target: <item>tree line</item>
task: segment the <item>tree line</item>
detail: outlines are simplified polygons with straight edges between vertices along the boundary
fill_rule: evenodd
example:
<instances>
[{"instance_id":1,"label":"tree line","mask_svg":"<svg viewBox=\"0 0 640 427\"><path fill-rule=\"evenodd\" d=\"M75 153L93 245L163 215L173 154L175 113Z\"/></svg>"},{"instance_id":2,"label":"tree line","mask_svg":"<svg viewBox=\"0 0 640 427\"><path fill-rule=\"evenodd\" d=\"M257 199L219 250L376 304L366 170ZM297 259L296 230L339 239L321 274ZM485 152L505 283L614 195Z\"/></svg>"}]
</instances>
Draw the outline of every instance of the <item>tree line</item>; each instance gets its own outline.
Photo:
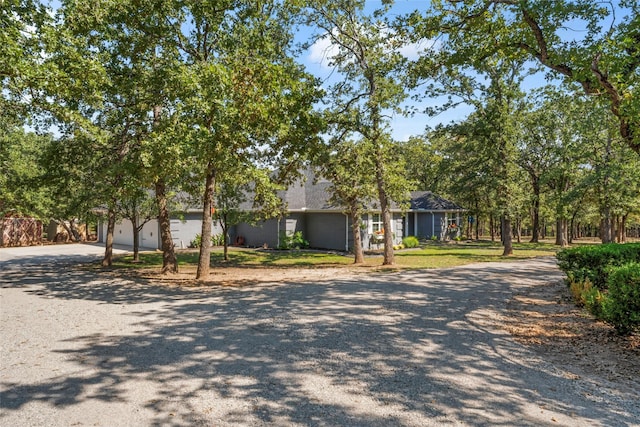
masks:
<instances>
[{"instance_id":1,"label":"tree line","mask_svg":"<svg viewBox=\"0 0 640 427\"><path fill-rule=\"evenodd\" d=\"M377 201L385 230L391 230L391 203L406 204L408 189L420 187L442 193L469 208L476 234L484 220L500 235L506 256L525 225L532 229L532 241L539 240L541 218L554 218L558 245L567 245L588 224L597 223L602 241L624 240L624 231L640 211L638 67L640 63L640 27L637 2L620 0L604 6L588 1L535 2L474 0L421 2L412 13L396 13L394 2L385 0L376 9L359 0L318 1L276 0L253 2L232 0L62 1L55 11L36 0L3 0L0 10L0 74L3 86L0 102L0 211L63 220L88 219L100 206L107 218L107 247L102 265L110 265L114 226L118 219L128 218L137 231L152 217L160 222L164 273L178 272L169 219L185 194L202 207L202 236L210 235L214 216L226 232L234 223L274 217L287 209L275 195L307 166L330 180L333 199L352 217L355 261L362 262L359 223L369 201ZM443 124L402 142L392 139L393 118L422 111L435 115L464 103L473 112L453 123ZM307 71L300 59L311 45L328 41L327 61L335 74L325 83ZM209 275L211 242L202 238L197 277ZM551 83L544 88L527 89L527 78L546 71ZM392 233L385 233L384 264L394 264ZM247 201L255 207L250 217L238 207ZM565 30L572 25L580 27L579 40Z\"/></svg>"}]
</instances>

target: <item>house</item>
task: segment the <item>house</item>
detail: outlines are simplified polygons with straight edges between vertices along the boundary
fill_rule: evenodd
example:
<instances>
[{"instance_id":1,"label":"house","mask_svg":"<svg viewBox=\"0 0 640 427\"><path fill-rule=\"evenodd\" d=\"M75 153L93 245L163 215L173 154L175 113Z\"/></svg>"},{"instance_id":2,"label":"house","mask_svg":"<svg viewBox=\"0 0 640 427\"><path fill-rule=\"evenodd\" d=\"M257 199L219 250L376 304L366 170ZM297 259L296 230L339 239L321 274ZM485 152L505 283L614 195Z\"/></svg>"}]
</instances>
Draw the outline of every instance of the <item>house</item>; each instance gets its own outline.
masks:
<instances>
[{"instance_id":1,"label":"house","mask_svg":"<svg viewBox=\"0 0 640 427\"><path fill-rule=\"evenodd\" d=\"M312 248L347 251L353 247L353 236L351 230L351 221L343 206L335 206L330 202L329 181L321 179L315 180L311 173L307 172L304 177L279 194L287 208L286 215L254 224L244 223L238 224L230 229L230 242L242 241L247 247L279 247L282 236L301 232ZM412 235L421 238L435 237L441 241L458 234L463 208L428 191L412 192L408 211L403 211L396 205L392 206L392 229L394 244L400 244L403 237ZM201 230L201 210L189 208L171 220L171 231L175 246L179 248L189 247L190 243ZM362 218L361 233L363 248L381 248L383 241L382 236L383 230L381 214L377 206L374 202ZM161 247L159 227L157 220L152 220L143 227L140 238L140 247L156 249ZM114 235L114 244L133 245L132 229L129 221L125 220L117 224ZM102 226L100 230L101 241L105 240L107 226ZM222 233L220 226L214 222L213 235ZM240 207L249 210L252 206L248 203Z\"/></svg>"}]
</instances>

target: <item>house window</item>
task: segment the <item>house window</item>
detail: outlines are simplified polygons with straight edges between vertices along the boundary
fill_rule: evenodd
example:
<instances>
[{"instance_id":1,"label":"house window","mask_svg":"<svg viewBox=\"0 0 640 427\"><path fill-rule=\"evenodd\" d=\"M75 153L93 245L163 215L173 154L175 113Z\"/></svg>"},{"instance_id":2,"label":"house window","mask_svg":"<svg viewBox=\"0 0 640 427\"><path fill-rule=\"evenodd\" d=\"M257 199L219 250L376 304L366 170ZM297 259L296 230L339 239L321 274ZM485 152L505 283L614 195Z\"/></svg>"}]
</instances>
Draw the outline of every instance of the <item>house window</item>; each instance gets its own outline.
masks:
<instances>
[{"instance_id":1,"label":"house window","mask_svg":"<svg viewBox=\"0 0 640 427\"><path fill-rule=\"evenodd\" d=\"M375 234L383 234L384 232L383 223L381 214L377 213L373 213L372 216L371 225L372 223L372 232Z\"/></svg>"}]
</instances>

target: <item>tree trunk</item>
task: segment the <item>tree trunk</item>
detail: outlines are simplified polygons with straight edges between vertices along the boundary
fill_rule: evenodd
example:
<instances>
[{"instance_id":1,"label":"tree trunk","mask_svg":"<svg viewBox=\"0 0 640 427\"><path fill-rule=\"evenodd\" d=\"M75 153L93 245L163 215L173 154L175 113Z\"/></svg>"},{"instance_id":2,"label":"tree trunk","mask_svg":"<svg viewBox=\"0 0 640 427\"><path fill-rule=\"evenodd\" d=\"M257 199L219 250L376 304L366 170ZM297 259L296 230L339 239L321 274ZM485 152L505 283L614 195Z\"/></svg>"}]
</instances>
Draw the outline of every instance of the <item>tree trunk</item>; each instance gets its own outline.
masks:
<instances>
[{"instance_id":1,"label":"tree trunk","mask_svg":"<svg viewBox=\"0 0 640 427\"><path fill-rule=\"evenodd\" d=\"M512 228L511 219L505 215L501 217L501 239L504 246L504 250L502 256L509 256L513 254L512 235Z\"/></svg>"},{"instance_id":2,"label":"tree trunk","mask_svg":"<svg viewBox=\"0 0 640 427\"><path fill-rule=\"evenodd\" d=\"M626 226L628 215L629 214L626 214L622 216L621 221L621 230L620 234L621 238L621 243L626 243L627 239Z\"/></svg>"},{"instance_id":3,"label":"tree trunk","mask_svg":"<svg viewBox=\"0 0 640 427\"><path fill-rule=\"evenodd\" d=\"M229 261L228 250L228 236L226 232L225 232L224 236L223 251L223 260L225 261Z\"/></svg>"},{"instance_id":4,"label":"tree trunk","mask_svg":"<svg viewBox=\"0 0 640 427\"><path fill-rule=\"evenodd\" d=\"M352 202L350 208L350 218L352 222L351 226L352 230L353 240L354 264L364 264L364 256L361 235L360 224L361 220L358 207L356 202Z\"/></svg>"},{"instance_id":5,"label":"tree trunk","mask_svg":"<svg viewBox=\"0 0 640 427\"><path fill-rule=\"evenodd\" d=\"M490 225L489 223L490 229L491 241L494 242L495 242L495 222L493 214L491 214L490 217Z\"/></svg>"},{"instance_id":6,"label":"tree trunk","mask_svg":"<svg viewBox=\"0 0 640 427\"><path fill-rule=\"evenodd\" d=\"M113 239L115 227L116 218L115 209L110 207L107 213L107 231L105 245L105 254L101 264L104 268L112 265L113 246Z\"/></svg>"},{"instance_id":7,"label":"tree trunk","mask_svg":"<svg viewBox=\"0 0 640 427\"><path fill-rule=\"evenodd\" d=\"M227 211L225 210L220 218L220 222L223 234L223 258L225 262L229 260L228 256L229 234L228 220Z\"/></svg>"},{"instance_id":8,"label":"tree trunk","mask_svg":"<svg viewBox=\"0 0 640 427\"><path fill-rule=\"evenodd\" d=\"M579 238L579 233L578 229L579 223L577 225L575 220L576 218L578 213L578 209L576 209L573 214L569 225L568 242L570 244L572 244L574 240L575 239Z\"/></svg>"},{"instance_id":9,"label":"tree trunk","mask_svg":"<svg viewBox=\"0 0 640 427\"><path fill-rule=\"evenodd\" d=\"M564 247L568 247L567 226L567 219L558 217L556 220L556 240L555 244Z\"/></svg>"},{"instance_id":10,"label":"tree trunk","mask_svg":"<svg viewBox=\"0 0 640 427\"><path fill-rule=\"evenodd\" d=\"M158 218L160 229L161 239L161 243L163 254L163 259L162 274L172 274L178 272L178 265L171 234L170 223L170 217L167 204L166 187L164 180L160 178L155 182L156 200L158 207Z\"/></svg>"},{"instance_id":11,"label":"tree trunk","mask_svg":"<svg viewBox=\"0 0 640 427\"><path fill-rule=\"evenodd\" d=\"M383 265L394 265L393 237L393 230L391 221L390 202L386 190L386 185L384 177L384 166L381 161L381 155L376 155L376 179L383 223L384 235L384 254Z\"/></svg>"},{"instance_id":12,"label":"tree trunk","mask_svg":"<svg viewBox=\"0 0 640 427\"><path fill-rule=\"evenodd\" d=\"M521 235L522 231L521 220L519 217L516 221L516 239L518 243L521 243Z\"/></svg>"},{"instance_id":13,"label":"tree trunk","mask_svg":"<svg viewBox=\"0 0 640 427\"><path fill-rule=\"evenodd\" d=\"M132 224L133 234L133 262L135 263L139 262L139 233L138 216L134 213L131 218L129 218Z\"/></svg>"},{"instance_id":14,"label":"tree trunk","mask_svg":"<svg viewBox=\"0 0 640 427\"><path fill-rule=\"evenodd\" d=\"M200 279L208 276L210 272L210 262L212 226L212 219L213 197L215 186L215 174L211 169L211 165L208 165L208 171L206 178L204 195L203 200L203 213L202 218L201 241L196 279Z\"/></svg>"},{"instance_id":15,"label":"tree trunk","mask_svg":"<svg viewBox=\"0 0 640 427\"><path fill-rule=\"evenodd\" d=\"M82 237L78 229L74 218L69 221L69 228L72 235L72 239L74 242L78 242L82 240L81 237Z\"/></svg>"},{"instance_id":16,"label":"tree trunk","mask_svg":"<svg viewBox=\"0 0 640 427\"><path fill-rule=\"evenodd\" d=\"M605 208L601 221L600 234L602 243L612 243L614 240L613 223L613 219L608 208Z\"/></svg>"},{"instance_id":17,"label":"tree trunk","mask_svg":"<svg viewBox=\"0 0 640 427\"><path fill-rule=\"evenodd\" d=\"M478 214L476 218L475 236L475 240L478 241L480 240L480 217Z\"/></svg>"},{"instance_id":18,"label":"tree trunk","mask_svg":"<svg viewBox=\"0 0 640 427\"><path fill-rule=\"evenodd\" d=\"M55 220L56 223L60 225L65 229L66 233L66 237L65 241L68 242L71 238L72 240L72 234L71 230L64 220Z\"/></svg>"},{"instance_id":19,"label":"tree trunk","mask_svg":"<svg viewBox=\"0 0 640 427\"><path fill-rule=\"evenodd\" d=\"M532 207L532 237L530 241L532 243L538 243L540 236L540 220L539 216L540 212L540 186L537 179L533 185L534 199Z\"/></svg>"},{"instance_id":20,"label":"tree trunk","mask_svg":"<svg viewBox=\"0 0 640 427\"><path fill-rule=\"evenodd\" d=\"M393 240L393 231L391 217L388 200L384 200L384 203L381 199L382 215L383 219L384 235L384 256L383 265L393 265L395 261L394 259Z\"/></svg>"},{"instance_id":21,"label":"tree trunk","mask_svg":"<svg viewBox=\"0 0 640 427\"><path fill-rule=\"evenodd\" d=\"M621 243L622 241L621 222L621 216L616 214L614 224L615 222L615 239L617 243Z\"/></svg>"}]
</instances>

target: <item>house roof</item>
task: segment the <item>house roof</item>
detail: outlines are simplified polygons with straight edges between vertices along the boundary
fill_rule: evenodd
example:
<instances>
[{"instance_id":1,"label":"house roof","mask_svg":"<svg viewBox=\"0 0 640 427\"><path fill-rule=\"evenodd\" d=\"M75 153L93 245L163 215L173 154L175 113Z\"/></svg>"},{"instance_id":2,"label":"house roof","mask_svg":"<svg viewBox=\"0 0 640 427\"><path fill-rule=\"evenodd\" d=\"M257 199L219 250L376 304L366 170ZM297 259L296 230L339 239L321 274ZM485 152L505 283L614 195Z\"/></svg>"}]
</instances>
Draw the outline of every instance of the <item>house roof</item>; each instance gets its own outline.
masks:
<instances>
[{"instance_id":1,"label":"house roof","mask_svg":"<svg viewBox=\"0 0 640 427\"><path fill-rule=\"evenodd\" d=\"M429 191L411 191L410 210L425 210L429 211L444 210L448 211L455 210L463 210L465 209L453 202L443 198Z\"/></svg>"},{"instance_id":2,"label":"house roof","mask_svg":"<svg viewBox=\"0 0 640 427\"><path fill-rule=\"evenodd\" d=\"M331 203L331 194L329 190L331 184L328 180L314 176L313 172L308 170L303 173L303 176L286 189L278 194L287 205L289 211L309 211L344 212L344 207ZM415 191L410 193L410 211L453 211L464 210L464 208L429 191ZM400 209L396 203L392 203L392 210L399 211ZM377 209L378 203L374 202L369 209Z\"/></svg>"}]
</instances>

